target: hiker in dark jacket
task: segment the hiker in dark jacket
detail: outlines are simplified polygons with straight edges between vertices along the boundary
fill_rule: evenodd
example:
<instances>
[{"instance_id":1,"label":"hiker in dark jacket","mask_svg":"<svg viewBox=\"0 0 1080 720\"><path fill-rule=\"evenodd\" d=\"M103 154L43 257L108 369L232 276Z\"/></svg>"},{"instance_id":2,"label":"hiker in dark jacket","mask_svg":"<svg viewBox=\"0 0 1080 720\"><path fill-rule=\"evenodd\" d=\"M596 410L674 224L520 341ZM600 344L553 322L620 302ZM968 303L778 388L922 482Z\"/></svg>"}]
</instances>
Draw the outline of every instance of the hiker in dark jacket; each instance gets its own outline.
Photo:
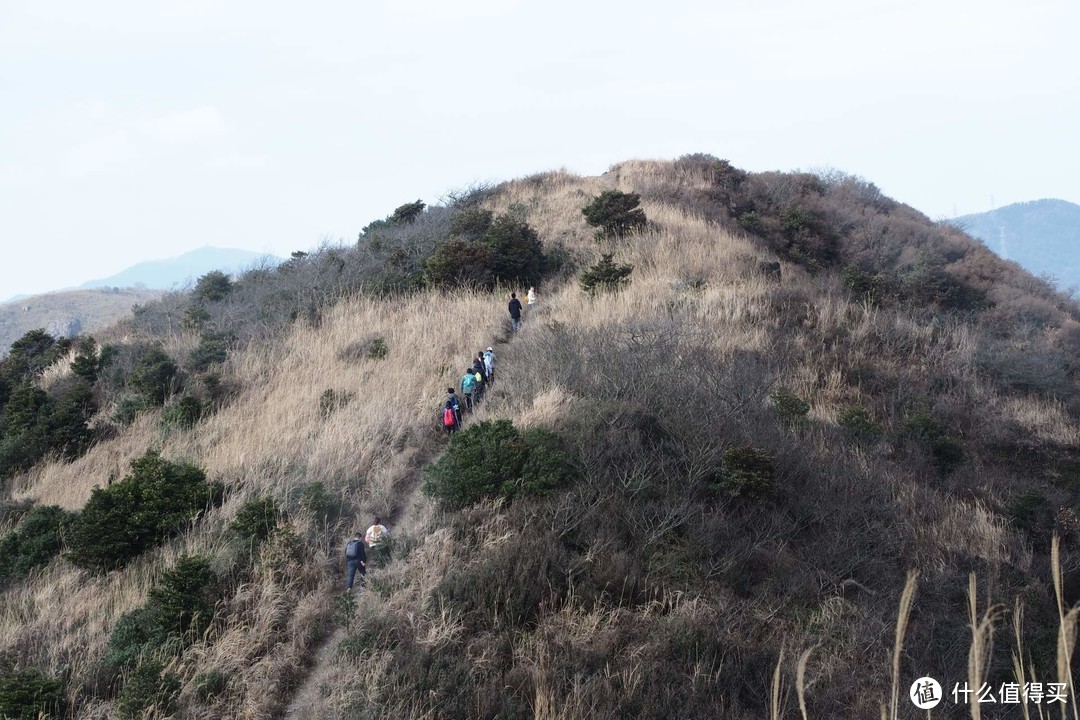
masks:
<instances>
[{"instance_id":1,"label":"hiker in dark jacket","mask_svg":"<svg viewBox=\"0 0 1080 720\"><path fill-rule=\"evenodd\" d=\"M359 572L361 586L363 586L366 573L366 559L365 543L361 532L357 532L350 541L347 542L345 549L345 555L347 563L347 592L351 592L353 588L355 575Z\"/></svg>"},{"instance_id":2,"label":"hiker in dark jacket","mask_svg":"<svg viewBox=\"0 0 1080 720\"><path fill-rule=\"evenodd\" d=\"M454 388L448 386L447 390L448 396L447 401L452 409L453 409L456 420L457 427L460 428L461 424L461 404Z\"/></svg>"},{"instance_id":3,"label":"hiker in dark jacket","mask_svg":"<svg viewBox=\"0 0 1080 720\"><path fill-rule=\"evenodd\" d=\"M508 304L508 310L511 318L512 330L516 332L520 329L521 320L522 304L517 298L516 293L511 293L511 299Z\"/></svg>"},{"instance_id":4,"label":"hiker in dark jacket","mask_svg":"<svg viewBox=\"0 0 1080 720\"><path fill-rule=\"evenodd\" d=\"M484 365L482 361L474 360L471 369L474 375L476 382L474 393L474 404L480 402L486 389Z\"/></svg>"},{"instance_id":5,"label":"hiker in dark jacket","mask_svg":"<svg viewBox=\"0 0 1080 720\"><path fill-rule=\"evenodd\" d=\"M491 384L491 379L489 369L485 361L483 352L481 350L474 361L474 365L481 371L484 378L485 388Z\"/></svg>"}]
</instances>

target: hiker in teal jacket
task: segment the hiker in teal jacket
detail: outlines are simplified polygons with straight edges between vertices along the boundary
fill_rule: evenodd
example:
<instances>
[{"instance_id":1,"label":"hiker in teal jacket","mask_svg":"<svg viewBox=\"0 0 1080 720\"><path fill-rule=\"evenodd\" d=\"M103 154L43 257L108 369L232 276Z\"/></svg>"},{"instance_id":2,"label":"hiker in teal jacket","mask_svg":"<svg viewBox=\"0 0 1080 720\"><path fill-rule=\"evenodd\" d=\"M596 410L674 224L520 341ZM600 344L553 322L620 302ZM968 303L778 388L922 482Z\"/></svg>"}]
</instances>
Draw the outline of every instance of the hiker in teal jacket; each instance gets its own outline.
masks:
<instances>
[{"instance_id":1,"label":"hiker in teal jacket","mask_svg":"<svg viewBox=\"0 0 1080 720\"><path fill-rule=\"evenodd\" d=\"M461 379L461 392L465 400L465 405L466 411L472 411L474 406L474 399L473 394L476 387L476 378L474 368L468 367Z\"/></svg>"}]
</instances>

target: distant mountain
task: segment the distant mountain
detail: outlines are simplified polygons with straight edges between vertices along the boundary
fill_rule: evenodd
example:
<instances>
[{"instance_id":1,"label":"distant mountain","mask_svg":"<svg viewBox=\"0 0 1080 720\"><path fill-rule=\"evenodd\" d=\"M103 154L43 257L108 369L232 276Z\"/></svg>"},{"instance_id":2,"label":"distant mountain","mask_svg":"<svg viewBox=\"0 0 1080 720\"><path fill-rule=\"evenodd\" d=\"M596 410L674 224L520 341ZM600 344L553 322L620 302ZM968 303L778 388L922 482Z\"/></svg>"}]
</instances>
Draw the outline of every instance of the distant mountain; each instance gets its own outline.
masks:
<instances>
[{"instance_id":1,"label":"distant mountain","mask_svg":"<svg viewBox=\"0 0 1080 720\"><path fill-rule=\"evenodd\" d=\"M160 296L163 291L136 288L71 290L30 296L23 296L16 300L0 303L0 357L6 355L12 343L27 332L36 329L43 329L55 336L72 336L82 333L92 333L111 324L130 313L133 305L150 301Z\"/></svg>"},{"instance_id":2,"label":"distant mountain","mask_svg":"<svg viewBox=\"0 0 1080 720\"><path fill-rule=\"evenodd\" d=\"M180 287L213 270L235 273L259 263L278 265L283 259L272 255L239 249L221 248L206 246L169 259L141 262L109 277L89 281L79 286L84 289L107 287L144 287L150 289L165 290Z\"/></svg>"},{"instance_id":3,"label":"distant mountain","mask_svg":"<svg viewBox=\"0 0 1080 720\"><path fill-rule=\"evenodd\" d=\"M990 248L1006 259L1014 260L1032 273L1054 277L1062 289L1080 287L1080 205L1057 199L1044 199L1010 205L986 213L966 215L955 219L969 234L981 240Z\"/></svg>"}]
</instances>

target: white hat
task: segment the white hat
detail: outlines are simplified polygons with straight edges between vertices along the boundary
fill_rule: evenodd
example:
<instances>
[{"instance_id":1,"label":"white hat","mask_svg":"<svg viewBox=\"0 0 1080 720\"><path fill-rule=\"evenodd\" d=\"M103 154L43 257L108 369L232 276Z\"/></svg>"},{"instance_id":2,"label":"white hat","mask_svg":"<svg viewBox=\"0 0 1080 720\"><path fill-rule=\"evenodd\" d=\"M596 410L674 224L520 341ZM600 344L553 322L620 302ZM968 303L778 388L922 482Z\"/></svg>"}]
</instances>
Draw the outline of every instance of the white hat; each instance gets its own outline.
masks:
<instances>
[{"instance_id":1,"label":"white hat","mask_svg":"<svg viewBox=\"0 0 1080 720\"><path fill-rule=\"evenodd\" d=\"M487 351L493 351L493 348L489 346L487 349Z\"/></svg>"}]
</instances>

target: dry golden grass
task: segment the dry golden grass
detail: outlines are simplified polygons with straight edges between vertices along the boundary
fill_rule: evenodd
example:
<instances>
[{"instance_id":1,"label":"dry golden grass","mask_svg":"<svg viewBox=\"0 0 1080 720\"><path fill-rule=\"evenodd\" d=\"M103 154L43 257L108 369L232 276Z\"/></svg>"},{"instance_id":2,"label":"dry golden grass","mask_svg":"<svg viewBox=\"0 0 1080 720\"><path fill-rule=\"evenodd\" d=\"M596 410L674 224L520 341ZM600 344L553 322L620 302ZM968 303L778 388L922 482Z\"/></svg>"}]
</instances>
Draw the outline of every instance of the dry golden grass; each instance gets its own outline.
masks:
<instances>
[{"instance_id":1,"label":"dry golden grass","mask_svg":"<svg viewBox=\"0 0 1080 720\"><path fill-rule=\"evenodd\" d=\"M230 554L221 531L248 497L267 494L286 502L304 484L323 481L361 517L373 512L392 517L392 531L409 544L409 556L371 574L370 580L393 591L362 593L347 632L369 618L399 618L424 650L455 652L469 632L454 607L431 601L447 574L481 560L463 558L444 515L416 491L422 465L442 447L434 417L446 386L456 385L469 357L506 337L504 293L428 292L389 300L350 298L326 310L318 326L296 324L273 345L253 346L230 357L224 372L242 390L229 404L190 431L161 434L153 412L71 464L50 463L17 480L12 497L78 509L96 488L124 476L131 460L156 447L168 458L189 460L229 485L230 500L190 532L128 568L99 579L58 562L7 593L0 609L0 648L53 673L70 667L75 677L90 677L117 617L142 603L154 579L183 553ZM746 237L727 231L678 205L647 199L648 231L613 246L617 261L635 265L631 285L618 295L590 298L572 281L539 287L540 304L527 311L522 336L558 325L588 331L614 327L655 334L678 318L677 352L702 351L724 360L747 352L784 358L775 380L811 402L811 419L829 428L848 404L870 404L893 431L904 419L888 415L877 391L854 380L852 368L870 365L883 377L901 379L899 392L930 375L946 373L955 383L935 398L944 408L974 405L986 412L963 429L972 438L1008 437L1014 427L1037 443L1078 444L1080 430L1054 400L1002 394L978 374L976 357L979 340L973 327L852 301L833 279L824 281L786 263L779 285L755 272L768 254ZM605 687L641 688L648 648L642 639L591 678L561 676L560 653L613 643L616 630L641 623L676 624L739 616L763 629L763 644L801 653L794 669L795 706L785 689L792 671L779 656L759 714L815 716L815 694L851 680L846 674L862 663L876 692L861 708L893 718L903 716L901 656L914 596L914 574L900 594L899 619L891 645L870 588L850 577L823 579L822 601L813 613L786 616L784 604L672 589L632 610L601 602L582 608L571 599L549 609L513 644L513 664L528 676L534 718L594 718L596 697ZM217 669L232 676L231 712L206 717L278 717L307 673L340 586L336 556L345 527L325 529L299 515L290 522L307 547L304 558L289 557L284 547L270 544L255 564L252 576L224 601L221 623L180 658L186 707L196 707L190 680L197 673ZM1028 571L1033 551L987 503L930 486L897 464L887 465L864 450L836 448L836 436L818 428L801 435L810 462L843 454L899 520L887 530L923 579L940 577L963 560ZM622 164L597 179L557 171L509 183L489 201L493 210L521 209L546 243L562 243L582 265L592 264L601 251L580 212L591 196L613 187L663 197L707 187L701 173L644 160ZM538 377L534 345L498 344L498 383L476 417L509 417L521 426L557 427L582 401L556 374ZM306 718L342 718L375 699L392 674L390 653L372 652L321 667ZM514 542L525 531L494 501L465 511L478 556ZM983 677L996 612L976 617L972 588L972 677ZM379 711L383 717L440 717L430 698L402 696ZM1063 677L1070 677L1077 611L1066 607L1058 587ZM359 340L383 336L390 353L382 360L353 359L342 352ZM354 394L352 400L326 417L318 400L327 389ZM699 663L689 680L694 688L719 687L719 671ZM178 356L194 348L196 336L176 333L166 344ZM107 717L111 705L87 699L79 717ZM1013 672L1030 680L1036 673L1018 648ZM482 654L468 659L474 669L487 670L497 660ZM665 388L646 385L627 389L646 397ZM564 519L556 514L529 520L555 526ZM761 528L762 547L772 541L768 527ZM1020 611L1012 616L1020 644ZM844 528L851 537L870 529Z\"/></svg>"}]
</instances>

